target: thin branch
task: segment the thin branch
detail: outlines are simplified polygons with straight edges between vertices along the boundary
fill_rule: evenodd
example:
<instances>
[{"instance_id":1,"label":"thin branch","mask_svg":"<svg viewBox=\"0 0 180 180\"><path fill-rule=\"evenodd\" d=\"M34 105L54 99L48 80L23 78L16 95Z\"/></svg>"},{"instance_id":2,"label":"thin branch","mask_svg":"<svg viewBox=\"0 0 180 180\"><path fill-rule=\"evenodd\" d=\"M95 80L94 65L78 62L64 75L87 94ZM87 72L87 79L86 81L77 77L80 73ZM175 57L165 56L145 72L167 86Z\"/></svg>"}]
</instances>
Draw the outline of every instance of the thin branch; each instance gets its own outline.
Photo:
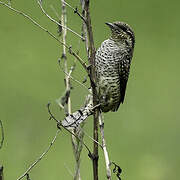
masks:
<instances>
[{"instance_id":1,"label":"thin branch","mask_svg":"<svg viewBox=\"0 0 180 180\"><path fill-rule=\"evenodd\" d=\"M38 0L37 1L38 3L40 8L42 11L51 21L59 26L61 26L61 27L66 29L73 33L82 39L85 39L83 37L76 32L66 26L65 26L61 23L60 23L54 19L46 12L42 6L42 3Z\"/></svg>"},{"instance_id":2,"label":"thin branch","mask_svg":"<svg viewBox=\"0 0 180 180\"><path fill-rule=\"evenodd\" d=\"M89 57L88 57L90 65L91 65L89 77L90 77L90 79L93 95L93 106L95 106L98 104L98 100L96 87L95 84L96 80L95 65L95 52L96 54L94 43L92 27L91 22L91 18L90 14L89 7L90 0L83 0L84 4L84 8L83 11L85 11L85 15L88 38L89 46L88 50L89 52ZM98 157L99 159L98 150L98 144L94 142L93 151L93 159L92 157L93 165L93 174L94 180L98 180ZM93 136L93 140L94 138L97 142L98 140L98 124L99 112L99 108L96 108L94 112L94 117Z\"/></svg>"},{"instance_id":3,"label":"thin branch","mask_svg":"<svg viewBox=\"0 0 180 180\"><path fill-rule=\"evenodd\" d=\"M66 41L67 29L66 31L67 25L67 21L66 8L64 2L64 0L61 0L61 4L62 12L61 16L62 32L62 40L64 45L63 46L62 58L64 59L64 71L66 72L65 74L65 78L66 84L65 82L66 87L66 91L70 90L70 80L68 75L66 74L68 74L67 59L66 53L66 49L65 44L66 46ZM71 114L71 102L70 95L67 100L68 112L68 114Z\"/></svg>"},{"instance_id":4,"label":"thin branch","mask_svg":"<svg viewBox=\"0 0 180 180\"><path fill-rule=\"evenodd\" d=\"M65 4L71 8L74 12L75 13L83 20L82 29L82 31L83 39L81 39L85 41L85 45L87 54L87 57L89 57L88 42L87 34L86 23L87 23L85 17L85 12L83 9L83 14L80 14L77 8L78 7L74 8L69 4L66 2L64 2ZM83 6L85 5L81 4L82 5L82 9L85 7Z\"/></svg>"},{"instance_id":5,"label":"thin branch","mask_svg":"<svg viewBox=\"0 0 180 180\"><path fill-rule=\"evenodd\" d=\"M83 132L81 127L80 129L80 126L77 128L72 130L73 133L77 135L79 139L75 138L77 137L72 136L71 138L73 150L76 163L74 177L73 179L76 180L81 180L80 171L80 166L81 158L80 160L82 150L83 148L83 144L84 132ZM84 123L83 124L84 126Z\"/></svg>"},{"instance_id":6,"label":"thin branch","mask_svg":"<svg viewBox=\"0 0 180 180\"><path fill-rule=\"evenodd\" d=\"M61 122L62 121L57 120L53 114L52 113L50 109L50 103L47 104L47 105L49 116L50 114L50 118L48 119L53 119L55 122L56 120L57 126L60 130L61 128L61 127L71 134L72 135L73 135L78 139L80 140L77 135L72 132L67 128L62 125ZM86 144L82 141L83 145L84 145L88 152L88 156L91 158L92 158L92 154L90 150Z\"/></svg>"},{"instance_id":7,"label":"thin branch","mask_svg":"<svg viewBox=\"0 0 180 180\"><path fill-rule=\"evenodd\" d=\"M86 62L83 61L79 56L79 55L72 50L72 47L68 46L69 52L69 53L75 57L81 64L86 71L88 73L89 73L88 66L87 67Z\"/></svg>"},{"instance_id":8,"label":"thin branch","mask_svg":"<svg viewBox=\"0 0 180 180\"><path fill-rule=\"evenodd\" d=\"M0 5L1 4L6 7L15 12L18 14L19 14L31 21L33 24L37 26L41 29L46 32L57 41L61 44L63 43L54 35L45 28L43 27L28 15L23 12L16 9L3 2L0 1ZM67 48L69 48L68 46Z\"/></svg>"},{"instance_id":9,"label":"thin branch","mask_svg":"<svg viewBox=\"0 0 180 180\"><path fill-rule=\"evenodd\" d=\"M19 14L31 21L32 23L44 31L53 38L57 41L62 45L64 45L62 41L61 41L52 33L42 26L29 16L23 12L18 10L14 8L13 8L7 4L1 1L0 0L0 4ZM66 49L67 48L69 53L77 59L86 71L87 72L88 72L86 63L82 60L80 56L73 51L71 46L65 45Z\"/></svg>"},{"instance_id":10,"label":"thin branch","mask_svg":"<svg viewBox=\"0 0 180 180\"><path fill-rule=\"evenodd\" d=\"M73 8L71 5L66 2L64 3L71 8L74 12L74 13L78 14L79 17L83 20L82 29L83 40L85 41L85 45L87 54L87 57L89 57L88 44L87 31L86 26L86 22L87 24L85 17L85 11L83 11L83 14L80 14L77 8ZM83 5L84 4L80 4L82 5L82 10L84 8Z\"/></svg>"},{"instance_id":11,"label":"thin branch","mask_svg":"<svg viewBox=\"0 0 180 180\"><path fill-rule=\"evenodd\" d=\"M89 57L89 46L88 48L89 44L87 35L87 31L86 22L85 20L82 24L82 34L85 39L85 47L87 55L88 59ZM83 11L82 12L83 17L86 17L86 11L84 9L84 1L83 0L79 1L81 2L81 6Z\"/></svg>"},{"instance_id":12,"label":"thin branch","mask_svg":"<svg viewBox=\"0 0 180 180\"><path fill-rule=\"evenodd\" d=\"M26 179L29 180L30 180L30 175L28 174L26 174Z\"/></svg>"},{"instance_id":13,"label":"thin branch","mask_svg":"<svg viewBox=\"0 0 180 180\"><path fill-rule=\"evenodd\" d=\"M1 136L0 149L2 148L4 141L4 130L2 121L0 119L0 126L1 132Z\"/></svg>"},{"instance_id":14,"label":"thin branch","mask_svg":"<svg viewBox=\"0 0 180 180\"><path fill-rule=\"evenodd\" d=\"M85 23L83 21L82 28L83 35L85 39L85 47L87 55L88 59L89 57L89 49L88 44L89 44L87 36L87 28Z\"/></svg>"},{"instance_id":15,"label":"thin branch","mask_svg":"<svg viewBox=\"0 0 180 180\"><path fill-rule=\"evenodd\" d=\"M68 74L67 75L68 79L70 79L70 77L75 68L75 64L72 66L71 67Z\"/></svg>"},{"instance_id":16,"label":"thin branch","mask_svg":"<svg viewBox=\"0 0 180 180\"><path fill-rule=\"evenodd\" d=\"M94 142L98 144L102 149L103 147L99 142L95 140L89 135L88 134L85 130L84 132L84 129L82 129L85 135Z\"/></svg>"},{"instance_id":17,"label":"thin branch","mask_svg":"<svg viewBox=\"0 0 180 180\"><path fill-rule=\"evenodd\" d=\"M61 67L60 60L58 60L60 69L70 78L77 83L87 90L89 93L89 90L87 86L86 86L82 83L76 79L72 76L71 75L71 74L66 73L64 69Z\"/></svg>"},{"instance_id":18,"label":"thin branch","mask_svg":"<svg viewBox=\"0 0 180 180\"><path fill-rule=\"evenodd\" d=\"M100 112L99 119L99 123L101 135L102 141L102 147L104 154L105 161L106 167L106 171L107 179L110 180L111 180L111 175L110 162L107 149L106 147L106 143L104 135L104 123L102 118L102 114Z\"/></svg>"},{"instance_id":19,"label":"thin branch","mask_svg":"<svg viewBox=\"0 0 180 180\"><path fill-rule=\"evenodd\" d=\"M89 47L90 55L89 60L92 66L94 66L95 54L96 53L94 43L93 33L92 29L91 20L90 14L89 7L90 0L84 0L85 2L84 11L85 9L86 23L87 28L89 43ZM94 67L93 68L94 70Z\"/></svg>"},{"instance_id":20,"label":"thin branch","mask_svg":"<svg viewBox=\"0 0 180 180\"><path fill-rule=\"evenodd\" d=\"M27 175L40 161L48 152L54 143L56 139L58 134L60 131L60 129L57 129L56 133L53 139L50 144L47 148L35 162L31 165L29 167L24 173L25 174L23 174L16 180L20 180L23 179L26 175L27 177Z\"/></svg>"},{"instance_id":21,"label":"thin branch","mask_svg":"<svg viewBox=\"0 0 180 180\"><path fill-rule=\"evenodd\" d=\"M0 165L0 180L4 180L3 175L3 169L4 169L2 165Z\"/></svg>"},{"instance_id":22,"label":"thin branch","mask_svg":"<svg viewBox=\"0 0 180 180\"><path fill-rule=\"evenodd\" d=\"M49 103L47 104L47 108L49 115L50 115L49 120L53 119L55 122L56 120L57 126L60 130L60 127L59 127L61 123L62 122L56 119L56 118L51 111L50 108L51 103Z\"/></svg>"},{"instance_id":23,"label":"thin branch","mask_svg":"<svg viewBox=\"0 0 180 180\"><path fill-rule=\"evenodd\" d=\"M69 4L65 1L63 2L75 12L73 13L76 13L85 23L86 21L83 15L79 13L78 9L76 8L74 8ZM83 39L84 39L84 38L83 37Z\"/></svg>"},{"instance_id":24,"label":"thin branch","mask_svg":"<svg viewBox=\"0 0 180 180\"><path fill-rule=\"evenodd\" d=\"M110 163L114 165L113 172L114 174L115 172L118 179L119 180L121 180L121 176L120 178L122 171L122 170L119 165L118 165L114 162L112 162Z\"/></svg>"},{"instance_id":25,"label":"thin branch","mask_svg":"<svg viewBox=\"0 0 180 180\"><path fill-rule=\"evenodd\" d=\"M83 146L84 145L88 152L88 156L91 158L92 158L92 154L90 150L86 144L82 141ZM79 140L81 141L81 139L79 139L79 137L75 134L71 132L71 131L66 128L62 126L64 129L74 136Z\"/></svg>"},{"instance_id":26,"label":"thin branch","mask_svg":"<svg viewBox=\"0 0 180 180\"><path fill-rule=\"evenodd\" d=\"M76 134L80 140L79 140L73 135L71 135L71 139L72 145L73 150L76 162L76 169L75 173L73 177L74 180L80 179L80 153L81 151L83 146L81 142L82 142L83 138L83 136L80 136L79 133L75 133L77 132L73 129L72 128L72 133ZM61 16L61 24L63 25L62 28L62 40L65 45L66 43L66 37L67 33L66 29L67 23L66 4L65 5L64 0L61 0L61 7L62 11ZM66 49L64 45L63 46L63 50L62 57L64 60L64 65L65 77L65 81L66 91L69 91L70 93L70 79L69 74L71 74L73 69L72 67L68 75L68 67L67 62ZM67 108L67 114L71 114L71 100L69 95L66 102ZM81 148L79 149L78 145L81 144ZM66 108L64 109L65 111L66 109ZM81 150L79 151L77 150Z\"/></svg>"}]
</instances>

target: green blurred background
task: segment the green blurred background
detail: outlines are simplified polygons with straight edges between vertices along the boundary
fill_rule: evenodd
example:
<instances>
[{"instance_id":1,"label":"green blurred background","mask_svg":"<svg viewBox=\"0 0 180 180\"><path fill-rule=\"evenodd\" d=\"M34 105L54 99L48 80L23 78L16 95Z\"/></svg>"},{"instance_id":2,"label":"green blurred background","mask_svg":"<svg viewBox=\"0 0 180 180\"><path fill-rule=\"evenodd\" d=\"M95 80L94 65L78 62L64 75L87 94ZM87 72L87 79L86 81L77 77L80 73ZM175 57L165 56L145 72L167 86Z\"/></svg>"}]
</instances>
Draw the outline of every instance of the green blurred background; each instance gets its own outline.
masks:
<instances>
[{"instance_id":1,"label":"green blurred background","mask_svg":"<svg viewBox=\"0 0 180 180\"><path fill-rule=\"evenodd\" d=\"M180 165L180 123L179 118L180 96L180 75L179 71L180 61L179 51L180 33L180 14L179 9L180 1L176 0L171 2L167 0L140 0L136 1L124 0L115 0L109 1L100 0L91 2L91 13L95 43L96 47L100 46L101 42L109 36L109 30L104 23L118 20L127 22L133 27L136 37L136 42L134 54L125 102L121 107L118 112L105 114L105 134L111 160L120 165L123 170L122 180L175 180L180 179L179 169ZM64 93L63 73L58 66L57 60L61 55L62 51L57 42L22 16L18 15L4 7L0 5L0 118L4 123L5 139L4 145L0 152L0 163L4 165L5 180L15 179L24 172L27 168L46 148L56 132L56 124L48 119L46 104L51 101L53 111L59 119L63 119L64 113L60 111L55 100ZM69 134L63 131L58 137L56 143L46 157L30 173L31 179L73 179L68 170L74 172L74 161ZM54 33L57 33L57 27L44 16L38 7L36 1L12 1L12 5L30 15L41 24ZM73 111L77 110L81 105L87 92L76 83L72 82L74 88L72 94ZM82 156L81 174L83 179L92 180L92 165L84 148ZM80 33L81 19L68 8L68 26ZM54 0L44 2L44 6L50 15L56 17L49 5L53 5L58 12L60 12L60 1ZM105 179L105 168L103 155L101 149L99 162L100 179ZM79 39L68 31L68 44L72 45L77 51ZM78 63L73 76L82 81L85 74ZM88 118L85 128L87 133L92 134L92 118ZM87 61L83 44L80 42L80 56ZM76 0L68 1L74 7L80 2ZM86 136L85 141L92 148L92 143ZM73 57L68 56L70 64L74 61ZM113 179L117 179L114 174Z\"/></svg>"}]
</instances>

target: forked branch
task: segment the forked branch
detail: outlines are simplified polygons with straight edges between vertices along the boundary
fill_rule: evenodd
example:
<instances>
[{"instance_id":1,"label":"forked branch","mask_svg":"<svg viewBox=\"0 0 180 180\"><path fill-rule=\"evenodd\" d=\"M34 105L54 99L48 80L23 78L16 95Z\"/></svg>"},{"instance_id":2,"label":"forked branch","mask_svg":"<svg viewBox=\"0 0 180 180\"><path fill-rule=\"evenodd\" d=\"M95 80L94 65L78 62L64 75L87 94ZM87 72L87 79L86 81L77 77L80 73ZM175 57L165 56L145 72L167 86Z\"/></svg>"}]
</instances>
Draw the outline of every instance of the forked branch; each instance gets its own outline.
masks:
<instances>
[{"instance_id":1,"label":"forked branch","mask_svg":"<svg viewBox=\"0 0 180 180\"><path fill-rule=\"evenodd\" d=\"M40 0L37 0L39 6L41 10L51 21L57 25L62 27L63 28L67 29L68 30L79 37L83 40L84 40L84 38L76 32L71 29L62 23L60 23L51 17L44 9L42 5L42 1L41 3Z\"/></svg>"},{"instance_id":2,"label":"forked branch","mask_svg":"<svg viewBox=\"0 0 180 180\"><path fill-rule=\"evenodd\" d=\"M78 9L76 8L78 7L74 8L69 4L65 1L63 2L75 12L73 13L76 13L85 23L86 21L83 15L79 13Z\"/></svg>"},{"instance_id":3,"label":"forked branch","mask_svg":"<svg viewBox=\"0 0 180 180\"><path fill-rule=\"evenodd\" d=\"M54 39L60 44L65 46L68 50L69 53L76 58L87 72L88 72L88 69L86 63L82 60L80 56L72 50L72 47L65 44L62 44L64 43L55 36L55 35L45 28L38 23L32 18L28 15L23 12L18 10L7 4L1 1L0 0L0 5L2 5L15 12L16 13L21 15L30 21L35 25L40 28L40 29L44 31L50 36Z\"/></svg>"}]
</instances>

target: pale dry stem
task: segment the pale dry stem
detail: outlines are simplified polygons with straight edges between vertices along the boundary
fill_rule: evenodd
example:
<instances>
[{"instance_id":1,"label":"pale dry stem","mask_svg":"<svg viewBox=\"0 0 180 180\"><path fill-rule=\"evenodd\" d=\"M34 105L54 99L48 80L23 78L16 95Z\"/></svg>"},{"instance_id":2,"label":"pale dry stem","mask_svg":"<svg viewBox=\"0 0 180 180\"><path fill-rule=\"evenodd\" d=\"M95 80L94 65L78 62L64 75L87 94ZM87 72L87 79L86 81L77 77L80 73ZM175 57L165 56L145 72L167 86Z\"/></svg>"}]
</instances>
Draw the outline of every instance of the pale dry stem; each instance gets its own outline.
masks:
<instances>
[{"instance_id":1,"label":"pale dry stem","mask_svg":"<svg viewBox=\"0 0 180 180\"><path fill-rule=\"evenodd\" d=\"M106 143L104 135L104 123L103 118L101 113L99 116L99 123L101 135L102 141L102 147L104 154L106 168L106 172L107 178L109 180L111 180L111 175L110 162L108 153L106 145Z\"/></svg>"},{"instance_id":2,"label":"pale dry stem","mask_svg":"<svg viewBox=\"0 0 180 180\"><path fill-rule=\"evenodd\" d=\"M74 155L76 160L76 164L75 173L73 176L73 178L74 180L81 179L80 176L80 157L78 155L78 139L73 135L71 135L72 149L73 147ZM62 12L61 16L62 32L62 40L64 45L65 43L66 45L66 40L67 30L66 32L67 24L67 18L66 9L66 5L64 0L61 0L61 6ZM66 52L66 47L63 45L63 50L62 57L64 60L64 66L65 78L66 84L65 82L66 87L66 91L70 89L70 75L72 72L72 68L69 73L68 75L68 68ZM71 114L71 102L70 95L67 100L68 114ZM73 134L75 134L77 133L73 130L72 129ZM79 138L81 138L80 136Z\"/></svg>"}]
</instances>

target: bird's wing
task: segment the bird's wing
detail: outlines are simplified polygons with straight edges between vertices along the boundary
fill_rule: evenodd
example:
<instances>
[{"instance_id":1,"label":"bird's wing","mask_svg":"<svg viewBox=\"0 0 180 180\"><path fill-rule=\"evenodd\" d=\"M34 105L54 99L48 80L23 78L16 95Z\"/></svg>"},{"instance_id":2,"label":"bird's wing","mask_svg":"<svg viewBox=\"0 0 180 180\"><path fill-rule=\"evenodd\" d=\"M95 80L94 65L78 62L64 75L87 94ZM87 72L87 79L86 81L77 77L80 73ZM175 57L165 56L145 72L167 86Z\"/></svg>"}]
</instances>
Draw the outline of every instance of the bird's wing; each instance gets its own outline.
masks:
<instances>
[{"instance_id":1,"label":"bird's wing","mask_svg":"<svg viewBox=\"0 0 180 180\"><path fill-rule=\"evenodd\" d=\"M119 72L120 86L120 103L123 103L124 101L126 89L128 79L129 75L130 67L131 60L131 56L127 55L126 55L123 57L124 58L120 60L119 68Z\"/></svg>"}]
</instances>

